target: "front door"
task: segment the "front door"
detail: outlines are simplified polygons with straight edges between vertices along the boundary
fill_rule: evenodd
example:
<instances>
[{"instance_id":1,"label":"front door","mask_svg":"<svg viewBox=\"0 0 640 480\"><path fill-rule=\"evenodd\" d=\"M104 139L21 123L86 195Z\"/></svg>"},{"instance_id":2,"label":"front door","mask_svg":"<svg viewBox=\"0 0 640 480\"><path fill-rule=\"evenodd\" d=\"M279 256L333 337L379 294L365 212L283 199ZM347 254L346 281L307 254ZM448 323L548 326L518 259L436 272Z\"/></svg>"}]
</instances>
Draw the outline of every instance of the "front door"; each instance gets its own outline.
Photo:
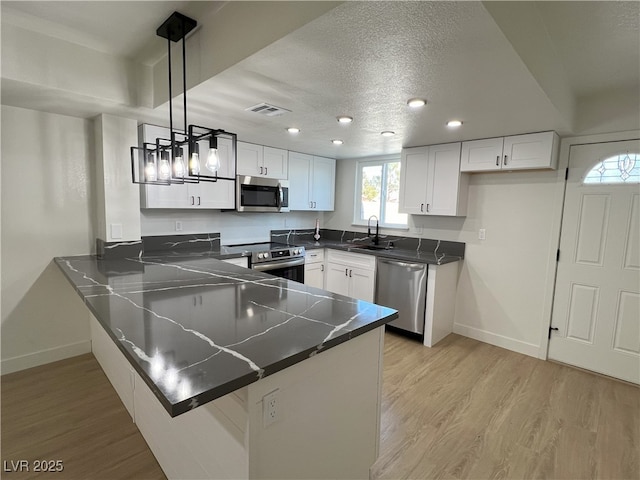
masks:
<instances>
[{"instance_id":1,"label":"front door","mask_svg":"<svg viewBox=\"0 0 640 480\"><path fill-rule=\"evenodd\" d=\"M571 146L570 155L552 319L552 330L548 358L639 384L640 381L640 140Z\"/></svg>"}]
</instances>

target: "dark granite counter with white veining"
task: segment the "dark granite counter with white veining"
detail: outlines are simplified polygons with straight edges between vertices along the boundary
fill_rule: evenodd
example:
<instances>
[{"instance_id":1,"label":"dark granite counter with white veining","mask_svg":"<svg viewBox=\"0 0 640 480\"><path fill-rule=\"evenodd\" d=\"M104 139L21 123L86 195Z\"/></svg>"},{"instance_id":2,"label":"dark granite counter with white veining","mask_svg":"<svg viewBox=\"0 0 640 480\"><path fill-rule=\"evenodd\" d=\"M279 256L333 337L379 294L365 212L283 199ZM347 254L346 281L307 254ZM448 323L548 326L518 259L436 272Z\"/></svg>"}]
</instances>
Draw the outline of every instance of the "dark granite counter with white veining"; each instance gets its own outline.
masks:
<instances>
[{"instance_id":1,"label":"dark granite counter with white veining","mask_svg":"<svg viewBox=\"0 0 640 480\"><path fill-rule=\"evenodd\" d=\"M319 241L313 238L314 231L308 229L304 230L277 230L271 232L271 241L299 246L303 246L307 249L326 248L376 256L404 261L440 265L460 261L464 258L465 244L460 242L445 241L380 234L378 241L378 245L371 249L365 248L373 246L373 238L363 233L322 229Z\"/></svg>"},{"instance_id":2,"label":"dark granite counter with white veining","mask_svg":"<svg viewBox=\"0 0 640 480\"><path fill-rule=\"evenodd\" d=\"M154 393L171 416L175 416L295 364L397 318L395 310L335 294L223 262L217 258L243 256L237 247L220 247L218 238L208 251L160 251L132 257L101 259L95 256L57 257L56 262L97 319Z\"/></svg>"}]
</instances>

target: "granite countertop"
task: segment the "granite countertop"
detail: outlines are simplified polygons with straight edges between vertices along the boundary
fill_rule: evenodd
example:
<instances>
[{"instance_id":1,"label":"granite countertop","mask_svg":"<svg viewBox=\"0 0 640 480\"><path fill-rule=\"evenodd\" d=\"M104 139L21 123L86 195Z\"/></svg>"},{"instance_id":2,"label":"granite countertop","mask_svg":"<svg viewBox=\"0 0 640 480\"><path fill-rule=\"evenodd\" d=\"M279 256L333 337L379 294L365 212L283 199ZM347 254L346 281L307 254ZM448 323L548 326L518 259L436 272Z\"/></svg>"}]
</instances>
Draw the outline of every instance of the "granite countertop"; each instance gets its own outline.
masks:
<instances>
[{"instance_id":1,"label":"granite countertop","mask_svg":"<svg viewBox=\"0 0 640 480\"><path fill-rule=\"evenodd\" d=\"M362 248L363 244L355 242L351 243L338 242L331 240L321 240L317 242L313 241L296 241L294 245L303 246L308 250L322 248L326 248L370 255L404 261L440 265L460 261L464 257L443 253L439 253L437 248L432 251L425 251L417 249L413 250L391 247L393 248L384 249L387 242L380 243L381 249L370 249Z\"/></svg>"},{"instance_id":2,"label":"granite countertop","mask_svg":"<svg viewBox=\"0 0 640 480\"><path fill-rule=\"evenodd\" d=\"M55 261L98 320L170 414L175 416L288 367L397 318L396 310L350 298L220 261L219 257L237 257L243 255L230 246L207 252L167 252L132 258L100 259L95 256L60 257Z\"/></svg>"}]
</instances>

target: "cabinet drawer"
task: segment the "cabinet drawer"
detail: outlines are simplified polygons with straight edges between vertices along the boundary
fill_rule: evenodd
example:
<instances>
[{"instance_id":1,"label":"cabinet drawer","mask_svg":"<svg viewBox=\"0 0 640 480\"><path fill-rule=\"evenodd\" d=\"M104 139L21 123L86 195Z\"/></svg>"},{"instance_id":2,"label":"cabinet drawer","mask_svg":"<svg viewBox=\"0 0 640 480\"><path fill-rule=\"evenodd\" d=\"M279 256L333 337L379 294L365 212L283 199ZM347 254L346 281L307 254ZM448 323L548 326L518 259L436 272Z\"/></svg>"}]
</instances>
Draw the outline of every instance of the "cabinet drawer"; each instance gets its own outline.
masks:
<instances>
[{"instance_id":1,"label":"cabinet drawer","mask_svg":"<svg viewBox=\"0 0 640 480\"><path fill-rule=\"evenodd\" d=\"M325 249L315 249L311 250L306 250L305 257L305 263L308 264L316 263L320 263L324 262L325 258Z\"/></svg>"},{"instance_id":2,"label":"cabinet drawer","mask_svg":"<svg viewBox=\"0 0 640 480\"><path fill-rule=\"evenodd\" d=\"M372 271L375 270L376 257L372 255L352 253L333 250L328 250L327 257L328 262L333 262L343 264L348 266Z\"/></svg>"}]
</instances>

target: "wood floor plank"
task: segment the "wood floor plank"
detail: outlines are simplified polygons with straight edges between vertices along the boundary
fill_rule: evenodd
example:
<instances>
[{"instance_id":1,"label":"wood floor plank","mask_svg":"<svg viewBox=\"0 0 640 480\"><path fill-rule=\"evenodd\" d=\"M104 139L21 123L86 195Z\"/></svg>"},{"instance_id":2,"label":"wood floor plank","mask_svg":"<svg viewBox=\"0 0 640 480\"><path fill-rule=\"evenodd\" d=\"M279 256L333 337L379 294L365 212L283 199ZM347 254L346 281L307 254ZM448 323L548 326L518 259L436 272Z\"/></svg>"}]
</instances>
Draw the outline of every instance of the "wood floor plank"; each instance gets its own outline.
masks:
<instances>
[{"instance_id":1,"label":"wood floor plank","mask_svg":"<svg viewBox=\"0 0 640 480\"><path fill-rule=\"evenodd\" d=\"M380 457L372 469L372 479L635 479L640 478L640 389L635 386L565 366L532 358L452 334L432 349L394 333L386 333L385 341ZM2 460L63 459L66 470L59 474L10 473L2 476L11 479L33 478L78 479L164 479L164 474L92 355L86 355L2 377Z\"/></svg>"},{"instance_id":2,"label":"wood floor plank","mask_svg":"<svg viewBox=\"0 0 640 480\"><path fill-rule=\"evenodd\" d=\"M117 478L156 479L166 478L126 410L92 354L88 354L24 371L2 376L2 403L1 407L2 461L28 460L30 471L14 472L3 472L2 478L15 479L113 479ZM33 471L34 461L43 459L63 461L64 469L61 473L41 473Z\"/></svg>"}]
</instances>

